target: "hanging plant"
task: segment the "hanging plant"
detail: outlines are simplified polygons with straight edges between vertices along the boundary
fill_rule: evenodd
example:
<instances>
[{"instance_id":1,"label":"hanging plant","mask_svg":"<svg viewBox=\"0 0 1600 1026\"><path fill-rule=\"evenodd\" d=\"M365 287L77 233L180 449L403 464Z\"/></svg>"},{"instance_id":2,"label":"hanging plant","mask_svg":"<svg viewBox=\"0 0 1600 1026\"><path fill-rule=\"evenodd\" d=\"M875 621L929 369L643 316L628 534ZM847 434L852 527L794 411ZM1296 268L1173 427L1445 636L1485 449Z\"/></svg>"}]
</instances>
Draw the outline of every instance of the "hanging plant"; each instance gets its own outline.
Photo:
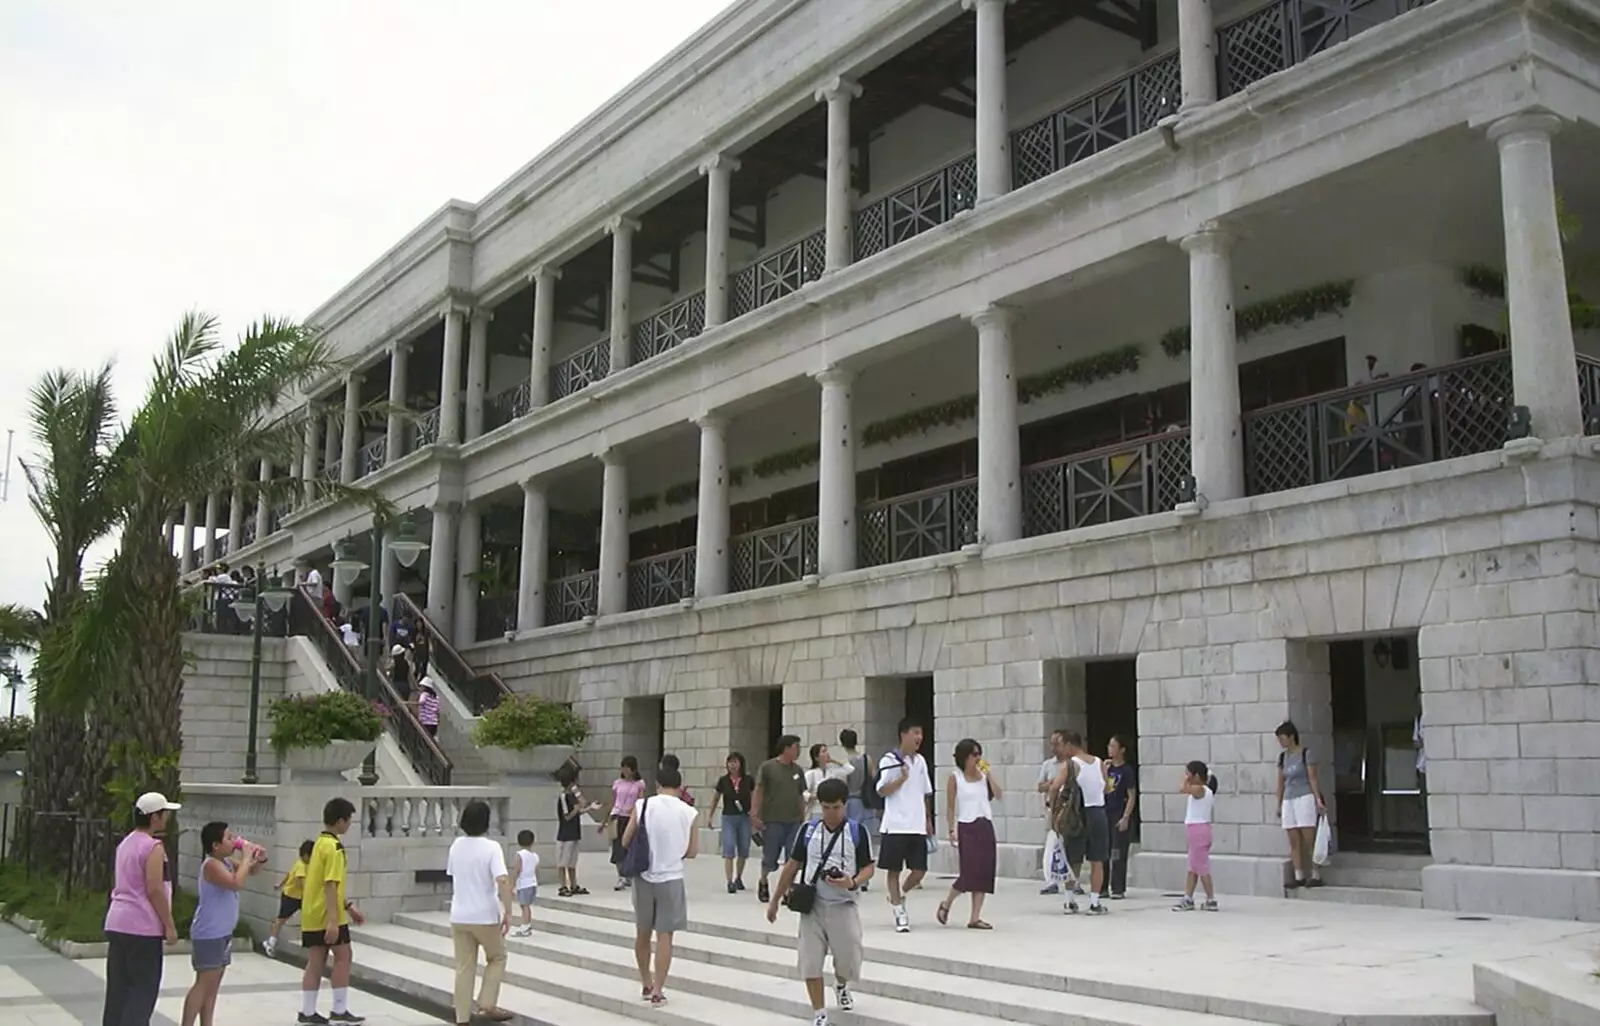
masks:
<instances>
[{"instance_id":1,"label":"hanging plant","mask_svg":"<svg viewBox=\"0 0 1600 1026\"><path fill-rule=\"evenodd\" d=\"M1237 340L1243 341L1252 335L1273 327L1292 326L1307 323L1327 314L1342 313L1350 305L1353 295L1354 281L1349 279L1328 282L1273 297L1240 309L1236 312L1235 325ZM1188 324L1167 331L1160 341L1160 346L1169 357L1177 358L1190 350L1191 330Z\"/></svg>"},{"instance_id":2,"label":"hanging plant","mask_svg":"<svg viewBox=\"0 0 1600 1026\"><path fill-rule=\"evenodd\" d=\"M1126 373L1136 372L1140 367L1141 355L1139 346L1132 344L1073 361L1018 380L1017 389L1019 401L1025 404L1042 397L1058 393L1072 386L1085 387L1093 383Z\"/></svg>"},{"instance_id":3,"label":"hanging plant","mask_svg":"<svg viewBox=\"0 0 1600 1026\"><path fill-rule=\"evenodd\" d=\"M778 476L816 464L820 459L820 443L811 443L806 445L777 453L756 461L750 466L750 472L757 478L768 478Z\"/></svg>"},{"instance_id":4,"label":"hanging plant","mask_svg":"<svg viewBox=\"0 0 1600 1026\"><path fill-rule=\"evenodd\" d=\"M663 501L666 506L680 505L697 500L699 487L698 481L686 481L674 485L666 489L662 494Z\"/></svg>"},{"instance_id":5,"label":"hanging plant","mask_svg":"<svg viewBox=\"0 0 1600 1026\"><path fill-rule=\"evenodd\" d=\"M1492 267L1480 264L1472 264L1461 269L1461 279L1464 286L1470 291L1481 298L1500 301L1505 299L1505 279L1503 273Z\"/></svg>"},{"instance_id":6,"label":"hanging plant","mask_svg":"<svg viewBox=\"0 0 1600 1026\"><path fill-rule=\"evenodd\" d=\"M633 498L629 505L629 516L643 516L654 512L659 508L660 496L653 494Z\"/></svg>"},{"instance_id":7,"label":"hanging plant","mask_svg":"<svg viewBox=\"0 0 1600 1026\"><path fill-rule=\"evenodd\" d=\"M885 444L901 438L960 423L977 417L977 394L969 394L897 415L868 425L862 433L862 447Z\"/></svg>"}]
</instances>

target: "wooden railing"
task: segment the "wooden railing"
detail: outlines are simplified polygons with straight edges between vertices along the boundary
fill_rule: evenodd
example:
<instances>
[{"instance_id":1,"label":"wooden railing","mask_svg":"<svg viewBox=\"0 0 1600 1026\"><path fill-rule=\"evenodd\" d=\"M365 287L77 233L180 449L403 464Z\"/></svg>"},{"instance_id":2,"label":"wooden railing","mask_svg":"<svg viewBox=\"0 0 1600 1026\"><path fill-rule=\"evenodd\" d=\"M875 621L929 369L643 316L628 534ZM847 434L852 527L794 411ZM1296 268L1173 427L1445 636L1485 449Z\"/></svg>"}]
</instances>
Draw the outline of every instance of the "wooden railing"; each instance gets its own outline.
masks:
<instances>
[{"instance_id":1,"label":"wooden railing","mask_svg":"<svg viewBox=\"0 0 1600 1026\"><path fill-rule=\"evenodd\" d=\"M492 671L478 671L471 667L420 607L405 593L394 595L395 615L408 615L429 637L429 654L431 665L442 672L448 682L471 709L474 715L479 715L496 705L512 692L500 676Z\"/></svg>"}]
</instances>

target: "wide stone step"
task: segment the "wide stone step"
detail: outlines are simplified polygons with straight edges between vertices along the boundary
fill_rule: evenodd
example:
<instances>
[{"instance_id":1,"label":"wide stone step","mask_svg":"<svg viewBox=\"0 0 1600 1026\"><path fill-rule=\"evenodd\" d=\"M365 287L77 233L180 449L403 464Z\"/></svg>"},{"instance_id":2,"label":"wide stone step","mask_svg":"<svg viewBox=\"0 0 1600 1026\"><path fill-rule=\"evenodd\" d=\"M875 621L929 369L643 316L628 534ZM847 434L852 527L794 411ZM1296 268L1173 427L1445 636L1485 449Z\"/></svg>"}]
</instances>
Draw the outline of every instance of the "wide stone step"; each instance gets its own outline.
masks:
<instances>
[{"instance_id":1,"label":"wide stone step","mask_svg":"<svg viewBox=\"0 0 1600 1026\"><path fill-rule=\"evenodd\" d=\"M1359 865L1336 864L1322 868L1321 875L1328 885L1339 887L1370 888L1421 892L1422 888L1422 868L1401 869L1391 868L1376 868Z\"/></svg>"},{"instance_id":2,"label":"wide stone step","mask_svg":"<svg viewBox=\"0 0 1600 1026\"><path fill-rule=\"evenodd\" d=\"M1330 884L1319 888L1300 888L1287 892L1292 899L1349 904L1421 909L1423 905L1423 896L1420 889L1412 890L1341 886Z\"/></svg>"},{"instance_id":3,"label":"wide stone step","mask_svg":"<svg viewBox=\"0 0 1600 1026\"><path fill-rule=\"evenodd\" d=\"M963 1026L1007 1022L1059 1026L1259 1026L1245 1020L1105 1000L989 982L979 992L940 974L891 966L869 966L850 1022L864 1026ZM673 969L666 990L674 1004L681 993L738 1007L736 1022L751 1022L751 1010L795 1020L809 1016L811 1010L795 973L793 955L771 946L753 950L747 945L696 937L691 943L681 934L675 937ZM547 932L508 940L512 969L544 963L608 977L625 1003L638 988L632 958L632 929L619 923L599 941ZM391 926L412 931L404 940L385 935L382 944L405 943L412 953L429 950L444 965L451 956L447 915L406 915ZM566 973L556 969L550 975L566 980ZM706 956L721 956L717 963Z\"/></svg>"}]
</instances>

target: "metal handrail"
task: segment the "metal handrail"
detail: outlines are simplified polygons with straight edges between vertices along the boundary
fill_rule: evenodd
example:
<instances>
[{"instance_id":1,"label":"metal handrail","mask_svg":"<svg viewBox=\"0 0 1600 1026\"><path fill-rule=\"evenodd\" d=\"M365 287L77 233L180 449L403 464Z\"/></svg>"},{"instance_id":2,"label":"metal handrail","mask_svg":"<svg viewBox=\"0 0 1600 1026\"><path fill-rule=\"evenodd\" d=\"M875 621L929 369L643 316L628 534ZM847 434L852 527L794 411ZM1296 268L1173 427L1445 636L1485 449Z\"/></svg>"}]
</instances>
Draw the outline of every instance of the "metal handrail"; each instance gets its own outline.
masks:
<instances>
[{"instance_id":1,"label":"metal handrail","mask_svg":"<svg viewBox=\"0 0 1600 1026\"><path fill-rule=\"evenodd\" d=\"M492 671L478 671L472 668L431 620L409 595L400 592L395 597L397 615L403 610L417 622L430 638L430 660L445 671L450 682L467 701L475 715L481 715L513 693L498 674Z\"/></svg>"}]
</instances>

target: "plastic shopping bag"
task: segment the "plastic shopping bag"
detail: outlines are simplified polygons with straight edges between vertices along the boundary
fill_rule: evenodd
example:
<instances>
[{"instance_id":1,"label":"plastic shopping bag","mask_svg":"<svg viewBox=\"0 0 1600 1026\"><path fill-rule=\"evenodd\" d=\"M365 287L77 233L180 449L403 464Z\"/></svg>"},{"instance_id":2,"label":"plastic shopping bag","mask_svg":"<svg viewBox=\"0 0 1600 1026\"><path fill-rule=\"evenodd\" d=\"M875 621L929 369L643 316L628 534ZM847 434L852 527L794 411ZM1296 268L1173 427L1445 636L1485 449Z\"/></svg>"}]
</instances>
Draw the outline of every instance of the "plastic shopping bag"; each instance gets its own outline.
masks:
<instances>
[{"instance_id":1,"label":"plastic shopping bag","mask_svg":"<svg viewBox=\"0 0 1600 1026\"><path fill-rule=\"evenodd\" d=\"M1326 816L1319 816L1312 857L1315 864L1319 866L1327 866L1331 859L1332 839L1330 826Z\"/></svg>"}]
</instances>

